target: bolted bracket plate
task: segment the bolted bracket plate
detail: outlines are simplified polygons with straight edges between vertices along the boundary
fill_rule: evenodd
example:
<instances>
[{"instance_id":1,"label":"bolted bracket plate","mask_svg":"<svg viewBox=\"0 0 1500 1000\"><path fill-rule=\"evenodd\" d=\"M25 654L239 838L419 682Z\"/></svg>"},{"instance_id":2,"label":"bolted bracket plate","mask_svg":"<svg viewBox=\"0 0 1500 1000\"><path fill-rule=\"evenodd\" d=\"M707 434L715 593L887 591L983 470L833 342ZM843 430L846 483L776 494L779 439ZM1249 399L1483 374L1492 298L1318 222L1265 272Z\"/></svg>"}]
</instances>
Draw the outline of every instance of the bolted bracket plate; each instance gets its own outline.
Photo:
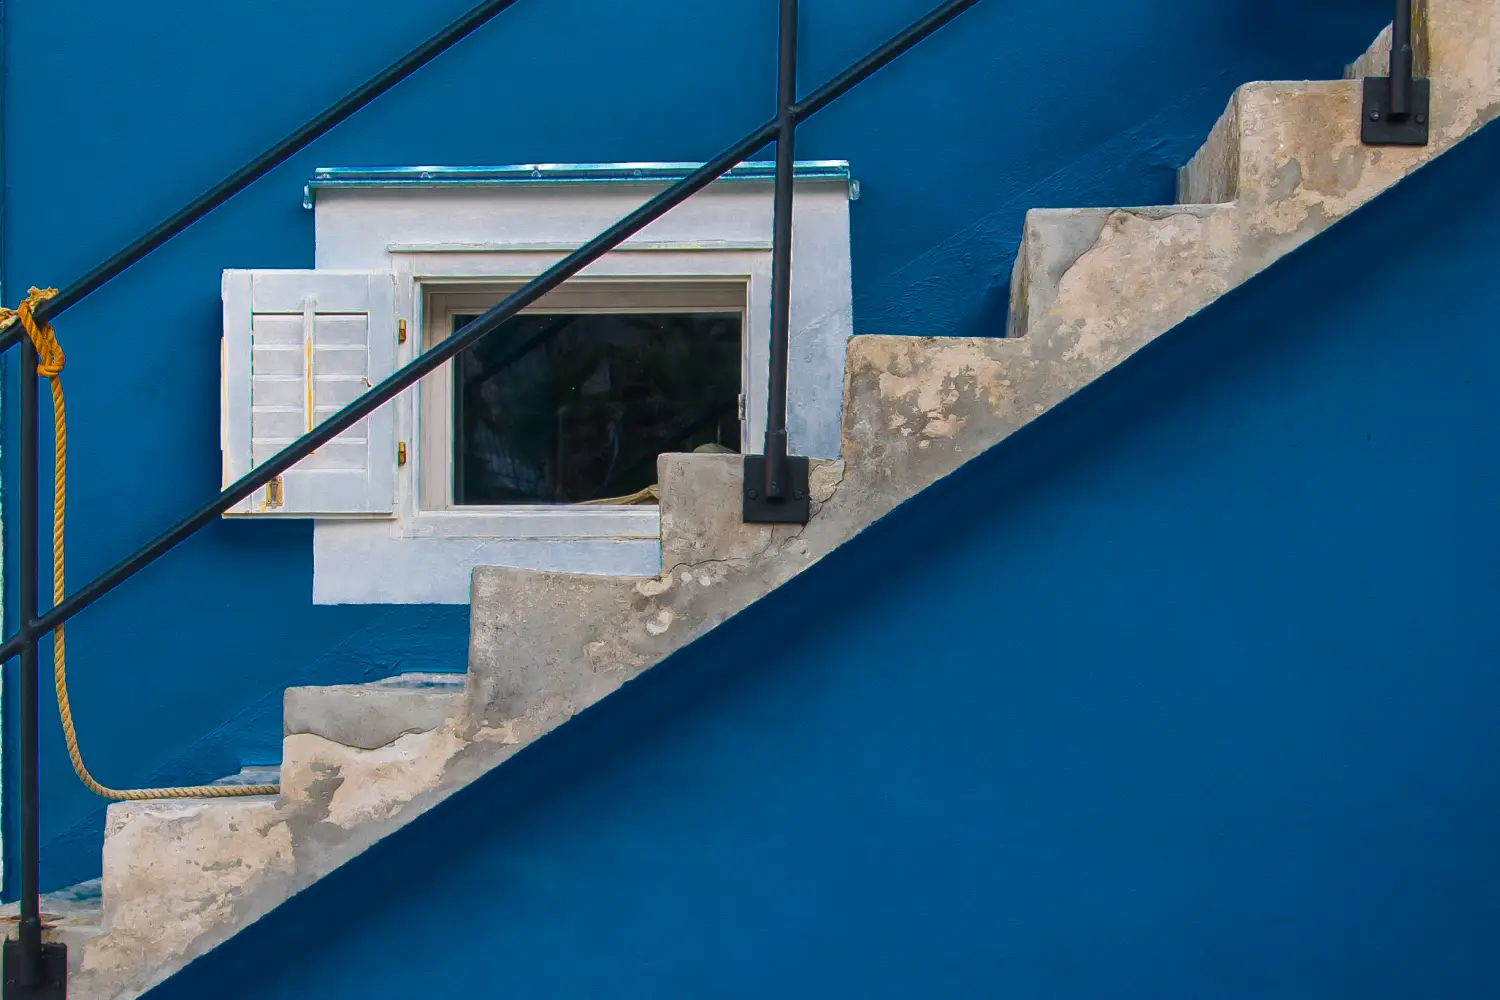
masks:
<instances>
[{"instance_id":1,"label":"bolted bracket plate","mask_svg":"<svg viewBox=\"0 0 1500 1000\"><path fill-rule=\"evenodd\" d=\"M810 518L809 479L810 467L809 458L792 456L787 457L788 482L785 499L768 501L762 494L765 460L762 455L745 455L743 465L744 477L742 487L743 509L743 523L778 523L807 524Z\"/></svg>"},{"instance_id":2,"label":"bolted bracket plate","mask_svg":"<svg viewBox=\"0 0 1500 1000\"><path fill-rule=\"evenodd\" d=\"M67 947L60 943L47 943L42 945L42 980L39 985L31 987L21 986L17 978L20 961L20 941L8 938L4 943L3 954L3 1000L66 1000L67 990Z\"/></svg>"},{"instance_id":3,"label":"bolted bracket plate","mask_svg":"<svg viewBox=\"0 0 1500 1000\"><path fill-rule=\"evenodd\" d=\"M1430 80L1421 76L1412 80L1412 115L1399 120L1389 118L1390 82L1389 77L1365 77L1362 116L1362 142L1367 145L1423 146L1429 144Z\"/></svg>"}]
</instances>

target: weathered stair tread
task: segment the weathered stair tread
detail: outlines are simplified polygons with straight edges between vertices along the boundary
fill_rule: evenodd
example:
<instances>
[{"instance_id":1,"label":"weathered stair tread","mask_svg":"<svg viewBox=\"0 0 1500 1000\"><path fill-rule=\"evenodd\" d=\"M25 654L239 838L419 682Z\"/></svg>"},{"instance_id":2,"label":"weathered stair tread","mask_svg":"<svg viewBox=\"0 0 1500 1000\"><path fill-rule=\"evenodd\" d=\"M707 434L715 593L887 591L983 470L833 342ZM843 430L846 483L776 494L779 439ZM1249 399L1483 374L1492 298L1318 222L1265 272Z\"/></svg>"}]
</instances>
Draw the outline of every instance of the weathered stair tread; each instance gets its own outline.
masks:
<instances>
[{"instance_id":1,"label":"weathered stair tread","mask_svg":"<svg viewBox=\"0 0 1500 1000\"><path fill-rule=\"evenodd\" d=\"M435 730L460 709L466 680L464 674L406 673L370 683L287 688L284 699L284 735L313 734L346 746L372 750L391 744L404 735Z\"/></svg>"},{"instance_id":2,"label":"weathered stair tread","mask_svg":"<svg viewBox=\"0 0 1500 1000\"><path fill-rule=\"evenodd\" d=\"M62 940L71 944L103 932L103 880L102 876L45 894L40 898L46 940ZM280 766L255 765L243 768L235 774L222 777L210 783L216 786L247 786L279 783ZM19 904L13 903L0 908L0 925L4 926L6 936L14 938L19 919ZM164 805L215 802L210 798L162 799L137 805ZM245 796L223 801L246 802L274 801L275 796Z\"/></svg>"}]
</instances>

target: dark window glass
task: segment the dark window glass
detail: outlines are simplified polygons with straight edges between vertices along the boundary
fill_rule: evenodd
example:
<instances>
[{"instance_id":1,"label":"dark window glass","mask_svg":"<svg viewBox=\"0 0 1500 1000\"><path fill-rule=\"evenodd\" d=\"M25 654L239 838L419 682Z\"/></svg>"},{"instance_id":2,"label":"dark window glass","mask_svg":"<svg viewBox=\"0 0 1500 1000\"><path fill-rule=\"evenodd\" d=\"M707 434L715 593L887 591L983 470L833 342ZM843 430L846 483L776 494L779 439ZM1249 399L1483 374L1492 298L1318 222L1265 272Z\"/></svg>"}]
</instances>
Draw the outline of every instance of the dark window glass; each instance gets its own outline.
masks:
<instances>
[{"instance_id":1,"label":"dark window glass","mask_svg":"<svg viewBox=\"0 0 1500 1000\"><path fill-rule=\"evenodd\" d=\"M627 496L656 483L656 456L712 444L739 451L738 399L741 369L741 315L703 312L699 314L528 314L513 319L454 360L454 498L458 505L571 503ZM456 316L455 330L475 317Z\"/></svg>"}]
</instances>

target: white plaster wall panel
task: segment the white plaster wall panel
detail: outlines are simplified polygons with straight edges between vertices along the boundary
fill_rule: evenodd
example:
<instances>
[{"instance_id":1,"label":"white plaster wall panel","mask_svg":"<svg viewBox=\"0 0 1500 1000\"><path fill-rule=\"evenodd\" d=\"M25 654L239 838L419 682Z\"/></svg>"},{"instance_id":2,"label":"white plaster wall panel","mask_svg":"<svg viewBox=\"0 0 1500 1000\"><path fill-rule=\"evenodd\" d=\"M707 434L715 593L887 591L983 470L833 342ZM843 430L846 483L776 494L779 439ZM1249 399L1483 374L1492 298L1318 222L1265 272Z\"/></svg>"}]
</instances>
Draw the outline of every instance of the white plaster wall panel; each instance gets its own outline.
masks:
<instances>
[{"instance_id":1,"label":"white plaster wall panel","mask_svg":"<svg viewBox=\"0 0 1500 1000\"><path fill-rule=\"evenodd\" d=\"M412 331L396 362L406 363L420 351L425 291L458 283L533 278L666 187L665 183L526 183L453 189L438 187L332 189L319 191L316 202L317 267L330 270L377 269L396 275L396 310ZM315 527L315 603L467 603L471 569L484 564L601 575L653 575L661 569L657 509L644 507L617 518L599 508L516 508L502 513L421 511L418 501L421 453L397 471L396 519L350 524L320 520ZM761 452L766 418L773 194L770 182L740 180L712 185L582 272L581 278L732 278L748 282L745 331L746 452ZM794 224L788 428L794 453L836 458L840 447L845 357L852 327L848 184L808 179L797 183ZM421 440L417 392L407 392L391 407L398 440Z\"/></svg>"}]
</instances>

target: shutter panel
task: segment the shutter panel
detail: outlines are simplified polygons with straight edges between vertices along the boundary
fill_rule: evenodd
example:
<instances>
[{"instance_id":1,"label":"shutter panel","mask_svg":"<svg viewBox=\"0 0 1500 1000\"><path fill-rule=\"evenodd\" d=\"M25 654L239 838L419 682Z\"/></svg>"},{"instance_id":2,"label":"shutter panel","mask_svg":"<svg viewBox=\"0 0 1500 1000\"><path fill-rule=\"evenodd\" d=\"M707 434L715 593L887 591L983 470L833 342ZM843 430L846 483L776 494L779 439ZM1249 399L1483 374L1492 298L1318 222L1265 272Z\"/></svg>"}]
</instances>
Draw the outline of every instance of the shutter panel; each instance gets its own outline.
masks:
<instances>
[{"instance_id":1,"label":"shutter panel","mask_svg":"<svg viewBox=\"0 0 1500 1000\"><path fill-rule=\"evenodd\" d=\"M394 277L390 273L266 270L227 270L223 277L222 411L221 422L224 485L229 485L280 451L393 372L396 352ZM282 474L281 483L262 488L228 512L234 515L309 517L393 513L396 455L393 407L389 403Z\"/></svg>"}]
</instances>

